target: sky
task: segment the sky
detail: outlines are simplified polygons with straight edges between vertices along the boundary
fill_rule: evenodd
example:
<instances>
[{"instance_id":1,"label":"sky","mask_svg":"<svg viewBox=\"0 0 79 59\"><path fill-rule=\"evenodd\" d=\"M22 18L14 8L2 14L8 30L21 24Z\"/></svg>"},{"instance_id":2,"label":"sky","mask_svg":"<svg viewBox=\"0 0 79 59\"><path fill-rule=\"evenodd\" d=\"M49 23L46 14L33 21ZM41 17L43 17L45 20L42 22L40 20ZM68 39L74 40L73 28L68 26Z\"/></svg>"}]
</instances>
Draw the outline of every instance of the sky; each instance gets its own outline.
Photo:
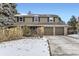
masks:
<instances>
[{"instance_id":1,"label":"sky","mask_svg":"<svg viewBox=\"0 0 79 59\"><path fill-rule=\"evenodd\" d=\"M79 3L17 3L17 7L16 8L19 13L23 14L27 14L28 12L29 11L30 11L35 14L52 14L60 16L62 20L66 22L67 23L70 19L73 14L76 18L77 17L79 16Z\"/></svg>"}]
</instances>

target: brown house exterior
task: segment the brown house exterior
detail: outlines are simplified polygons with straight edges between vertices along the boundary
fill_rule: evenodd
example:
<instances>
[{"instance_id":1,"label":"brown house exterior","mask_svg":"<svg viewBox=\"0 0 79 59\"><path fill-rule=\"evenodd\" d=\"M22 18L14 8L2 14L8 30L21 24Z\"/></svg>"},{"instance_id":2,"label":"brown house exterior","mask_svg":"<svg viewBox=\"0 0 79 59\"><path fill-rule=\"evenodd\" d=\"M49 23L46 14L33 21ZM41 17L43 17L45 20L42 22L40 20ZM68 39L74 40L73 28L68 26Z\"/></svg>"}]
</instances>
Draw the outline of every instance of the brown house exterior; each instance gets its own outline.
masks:
<instances>
[{"instance_id":1,"label":"brown house exterior","mask_svg":"<svg viewBox=\"0 0 79 59\"><path fill-rule=\"evenodd\" d=\"M38 29L39 27L41 30L41 27L44 33L42 34L47 35L67 35L67 31L68 25L67 25L62 21L58 15L46 14L32 14L22 15L18 14L16 15L15 16L16 21L15 25L24 26L26 25L27 26L33 31ZM38 31L37 30L37 32L38 32Z\"/></svg>"}]
</instances>

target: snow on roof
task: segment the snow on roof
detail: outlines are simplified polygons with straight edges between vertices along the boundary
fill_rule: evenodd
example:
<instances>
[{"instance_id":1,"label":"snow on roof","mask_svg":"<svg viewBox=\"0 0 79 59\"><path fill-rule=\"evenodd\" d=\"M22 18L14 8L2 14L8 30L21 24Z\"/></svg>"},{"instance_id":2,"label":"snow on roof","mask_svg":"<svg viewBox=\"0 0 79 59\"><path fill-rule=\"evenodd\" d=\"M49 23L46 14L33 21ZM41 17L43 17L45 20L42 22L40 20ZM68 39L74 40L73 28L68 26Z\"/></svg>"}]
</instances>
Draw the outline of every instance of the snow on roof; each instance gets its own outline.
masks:
<instances>
[{"instance_id":1,"label":"snow on roof","mask_svg":"<svg viewBox=\"0 0 79 59\"><path fill-rule=\"evenodd\" d=\"M58 17L58 15L48 14L17 14L14 16L35 16L46 17L53 16Z\"/></svg>"}]
</instances>

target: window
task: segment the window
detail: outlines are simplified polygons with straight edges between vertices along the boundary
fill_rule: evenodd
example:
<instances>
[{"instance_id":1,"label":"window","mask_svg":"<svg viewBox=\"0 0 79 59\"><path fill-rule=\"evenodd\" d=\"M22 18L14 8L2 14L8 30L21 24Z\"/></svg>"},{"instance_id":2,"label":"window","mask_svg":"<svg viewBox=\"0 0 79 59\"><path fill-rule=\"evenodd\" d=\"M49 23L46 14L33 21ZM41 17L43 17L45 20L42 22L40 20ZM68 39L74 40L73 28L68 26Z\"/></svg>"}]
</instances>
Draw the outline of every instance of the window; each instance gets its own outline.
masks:
<instances>
[{"instance_id":1,"label":"window","mask_svg":"<svg viewBox=\"0 0 79 59\"><path fill-rule=\"evenodd\" d=\"M20 17L20 21L23 21L23 19L24 18Z\"/></svg>"},{"instance_id":2,"label":"window","mask_svg":"<svg viewBox=\"0 0 79 59\"><path fill-rule=\"evenodd\" d=\"M52 21L51 19L50 21Z\"/></svg>"},{"instance_id":3,"label":"window","mask_svg":"<svg viewBox=\"0 0 79 59\"><path fill-rule=\"evenodd\" d=\"M53 18L51 16L49 19L50 22L53 22Z\"/></svg>"},{"instance_id":4,"label":"window","mask_svg":"<svg viewBox=\"0 0 79 59\"><path fill-rule=\"evenodd\" d=\"M40 22L40 16L39 18L36 14L32 19L32 22Z\"/></svg>"},{"instance_id":5,"label":"window","mask_svg":"<svg viewBox=\"0 0 79 59\"><path fill-rule=\"evenodd\" d=\"M37 16L34 17L36 22L37 20L38 22L38 17Z\"/></svg>"},{"instance_id":6,"label":"window","mask_svg":"<svg viewBox=\"0 0 79 59\"><path fill-rule=\"evenodd\" d=\"M17 22L24 22L25 21L25 17L17 17Z\"/></svg>"},{"instance_id":7,"label":"window","mask_svg":"<svg viewBox=\"0 0 79 59\"><path fill-rule=\"evenodd\" d=\"M53 22L53 18L49 17L51 18L48 17L48 22Z\"/></svg>"}]
</instances>

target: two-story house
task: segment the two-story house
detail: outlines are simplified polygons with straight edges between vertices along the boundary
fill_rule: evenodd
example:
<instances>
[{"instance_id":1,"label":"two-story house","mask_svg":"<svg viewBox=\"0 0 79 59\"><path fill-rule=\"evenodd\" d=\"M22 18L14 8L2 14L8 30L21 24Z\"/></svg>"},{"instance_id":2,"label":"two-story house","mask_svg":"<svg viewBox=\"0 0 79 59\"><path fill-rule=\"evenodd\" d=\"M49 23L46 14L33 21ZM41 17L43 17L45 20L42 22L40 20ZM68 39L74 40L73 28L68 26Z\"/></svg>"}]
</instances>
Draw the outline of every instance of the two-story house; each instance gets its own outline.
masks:
<instances>
[{"instance_id":1,"label":"two-story house","mask_svg":"<svg viewBox=\"0 0 79 59\"><path fill-rule=\"evenodd\" d=\"M29 27L31 30L35 30L40 27L41 29L41 26L44 30L44 35L67 35L67 29L68 25L67 25L62 21L58 15L46 14L31 14L23 15L17 14L16 16L15 14L16 21L16 25L22 26L26 26L25 25Z\"/></svg>"}]
</instances>

